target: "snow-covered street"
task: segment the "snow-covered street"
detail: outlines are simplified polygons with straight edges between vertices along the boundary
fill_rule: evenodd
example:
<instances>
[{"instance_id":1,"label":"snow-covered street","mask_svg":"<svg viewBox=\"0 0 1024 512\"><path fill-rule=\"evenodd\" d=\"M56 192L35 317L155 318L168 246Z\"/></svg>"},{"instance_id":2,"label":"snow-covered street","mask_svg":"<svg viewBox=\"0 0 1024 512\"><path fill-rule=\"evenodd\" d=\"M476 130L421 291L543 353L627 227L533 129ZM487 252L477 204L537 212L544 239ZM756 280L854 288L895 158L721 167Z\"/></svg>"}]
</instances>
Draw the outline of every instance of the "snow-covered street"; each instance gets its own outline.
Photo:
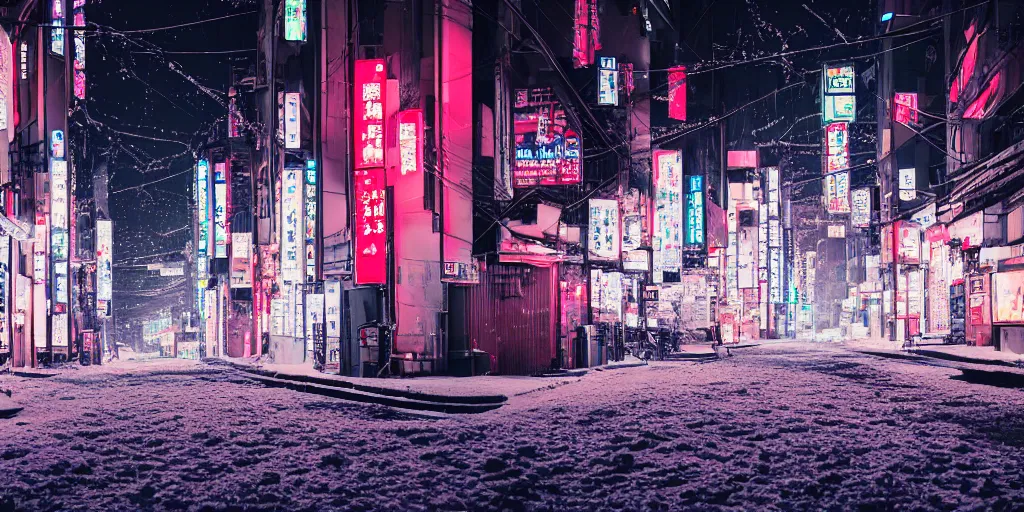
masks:
<instances>
[{"instance_id":1,"label":"snow-covered street","mask_svg":"<svg viewBox=\"0 0 1024 512\"><path fill-rule=\"evenodd\" d=\"M513 397L496 412L431 419L377 406L358 405L289 390L263 387L236 370L184 362L125 371L94 369L69 370L52 379L0 378L26 410L0 424L0 509L35 510L679 510L687 509L1024 510L1024 391L955 380L958 370L858 354L835 346L794 343L741 350L730 359L701 363L661 363L646 367L597 372Z\"/></svg>"}]
</instances>

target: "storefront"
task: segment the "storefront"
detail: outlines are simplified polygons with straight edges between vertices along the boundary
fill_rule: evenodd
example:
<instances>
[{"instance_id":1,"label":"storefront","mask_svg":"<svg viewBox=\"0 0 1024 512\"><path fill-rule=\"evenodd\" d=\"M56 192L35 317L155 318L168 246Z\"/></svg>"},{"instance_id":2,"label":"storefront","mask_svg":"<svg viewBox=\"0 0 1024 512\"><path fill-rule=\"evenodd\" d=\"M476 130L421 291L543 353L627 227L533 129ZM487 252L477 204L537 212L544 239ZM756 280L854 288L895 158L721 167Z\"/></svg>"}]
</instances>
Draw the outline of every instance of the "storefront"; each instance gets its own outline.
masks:
<instances>
[{"instance_id":1,"label":"storefront","mask_svg":"<svg viewBox=\"0 0 1024 512\"><path fill-rule=\"evenodd\" d=\"M998 350L1020 354L1024 354L1024 258L1017 257L999 263L999 271L991 275L991 285L990 289L992 321L996 331L996 346Z\"/></svg>"}]
</instances>

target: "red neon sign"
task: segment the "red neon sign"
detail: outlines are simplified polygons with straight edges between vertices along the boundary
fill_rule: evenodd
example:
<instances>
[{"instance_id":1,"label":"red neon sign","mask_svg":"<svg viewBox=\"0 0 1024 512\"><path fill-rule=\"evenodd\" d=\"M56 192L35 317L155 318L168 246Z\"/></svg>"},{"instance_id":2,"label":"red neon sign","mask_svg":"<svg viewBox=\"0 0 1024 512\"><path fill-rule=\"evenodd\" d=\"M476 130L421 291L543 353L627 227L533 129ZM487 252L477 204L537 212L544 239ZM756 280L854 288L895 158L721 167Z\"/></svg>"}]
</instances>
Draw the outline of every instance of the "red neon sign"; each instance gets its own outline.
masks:
<instances>
[{"instance_id":1,"label":"red neon sign","mask_svg":"<svg viewBox=\"0 0 1024 512\"><path fill-rule=\"evenodd\" d=\"M904 124L918 124L918 97L917 93L902 93L896 92L894 98L894 108L893 112L895 121Z\"/></svg>"},{"instance_id":2,"label":"red neon sign","mask_svg":"<svg viewBox=\"0 0 1024 512\"><path fill-rule=\"evenodd\" d=\"M384 112L386 81L385 63L383 59L372 59L355 61L354 94L356 108L353 121L354 131L355 169L361 169L371 167L384 167Z\"/></svg>"},{"instance_id":3,"label":"red neon sign","mask_svg":"<svg viewBox=\"0 0 1024 512\"><path fill-rule=\"evenodd\" d=\"M383 168L375 168L354 171L355 209L355 280L357 285L386 283L386 265L387 223L385 193L385 174Z\"/></svg>"},{"instance_id":4,"label":"red neon sign","mask_svg":"<svg viewBox=\"0 0 1024 512\"><path fill-rule=\"evenodd\" d=\"M418 109L401 111L398 115L398 119L400 164L399 168L401 175L421 172L423 163L422 145L424 120L422 111Z\"/></svg>"},{"instance_id":5,"label":"red neon sign","mask_svg":"<svg viewBox=\"0 0 1024 512\"><path fill-rule=\"evenodd\" d=\"M686 121L687 113L686 102L687 98L686 93L686 79L687 75L685 66L678 66L670 69L668 77L669 93L669 118L682 121Z\"/></svg>"}]
</instances>

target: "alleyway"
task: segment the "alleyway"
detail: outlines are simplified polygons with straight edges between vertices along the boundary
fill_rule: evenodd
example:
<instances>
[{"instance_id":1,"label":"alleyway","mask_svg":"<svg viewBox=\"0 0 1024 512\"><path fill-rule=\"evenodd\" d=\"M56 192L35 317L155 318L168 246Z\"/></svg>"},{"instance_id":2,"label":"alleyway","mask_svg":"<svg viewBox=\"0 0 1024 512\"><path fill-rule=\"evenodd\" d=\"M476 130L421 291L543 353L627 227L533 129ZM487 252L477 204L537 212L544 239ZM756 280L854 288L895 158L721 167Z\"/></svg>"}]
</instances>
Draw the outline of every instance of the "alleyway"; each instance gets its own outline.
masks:
<instances>
[{"instance_id":1,"label":"alleyway","mask_svg":"<svg viewBox=\"0 0 1024 512\"><path fill-rule=\"evenodd\" d=\"M514 397L497 411L471 416L424 418L380 407L356 405L282 389L263 388L236 371L181 361L154 371L129 374L83 368L48 379L0 378L0 384L27 408L18 416L0 423L0 510L124 510L147 509L222 510L676 510L688 509L1024 510L1024 390L973 384L954 379L956 370L858 354L833 346L794 343L743 350L731 359L706 363L669 363L589 374L577 380Z\"/></svg>"}]
</instances>

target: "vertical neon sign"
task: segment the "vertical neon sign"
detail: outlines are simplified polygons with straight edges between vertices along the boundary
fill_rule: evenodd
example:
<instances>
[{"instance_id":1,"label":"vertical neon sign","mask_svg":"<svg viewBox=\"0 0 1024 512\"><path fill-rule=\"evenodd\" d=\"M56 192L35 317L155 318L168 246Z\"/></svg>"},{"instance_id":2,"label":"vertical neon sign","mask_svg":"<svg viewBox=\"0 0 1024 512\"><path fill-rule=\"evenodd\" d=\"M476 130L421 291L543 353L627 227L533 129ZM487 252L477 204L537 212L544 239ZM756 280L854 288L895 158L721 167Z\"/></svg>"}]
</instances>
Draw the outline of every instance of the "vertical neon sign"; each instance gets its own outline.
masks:
<instances>
[{"instance_id":1,"label":"vertical neon sign","mask_svg":"<svg viewBox=\"0 0 1024 512\"><path fill-rule=\"evenodd\" d=\"M196 201L198 228L197 253L197 275L199 280L206 280L208 271L206 263L208 254L209 240L209 194L208 187L209 165L208 160L202 159L196 165Z\"/></svg>"},{"instance_id":2,"label":"vertical neon sign","mask_svg":"<svg viewBox=\"0 0 1024 512\"><path fill-rule=\"evenodd\" d=\"M683 213L682 208L682 173L681 152L676 150L658 150L653 153L655 168L655 182L656 186L655 199L654 231L654 262L655 282L660 282L664 272L679 272L681 268L681 246Z\"/></svg>"},{"instance_id":3,"label":"vertical neon sign","mask_svg":"<svg viewBox=\"0 0 1024 512\"><path fill-rule=\"evenodd\" d=\"M299 255L300 250L298 239L301 219L300 214L302 199L300 176L302 168L285 167L282 188L282 238L281 242L282 276L284 281L290 283L300 282Z\"/></svg>"},{"instance_id":4,"label":"vertical neon sign","mask_svg":"<svg viewBox=\"0 0 1024 512\"><path fill-rule=\"evenodd\" d=\"M687 71L685 66L678 66L670 69L668 77L669 97L669 118L686 122L687 116Z\"/></svg>"},{"instance_id":5,"label":"vertical neon sign","mask_svg":"<svg viewBox=\"0 0 1024 512\"><path fill-rule=\"evenodd\" d=\"M317 277L316 270L316 226L317 220L316 216L317 210L317 173L315 160L307 160L305 174L305 245L306 275L308 280L315 281Z\"/></svg>"},{"instance_id":6,"label":"vertical neon sign","mask_svg":"<svg viewBox=\"0 0 1024 512\"><path fill-rule=\"evenodd\" d=\"M79 99L84 99L86 87L85 68L85 31L81 29L73 31L74 58L73 65L73 88L75 97ZM84 8L85 0L74 0L73 9L74 26L79 27L84 27L86 23Z\"/></svg>"},{"instance_id":7,"label":"vertical neon sign","mask_svg":"<svg viewBox=\"0 0 1024 512\"><path fill-rule=\"evenodd\" d=\"M51 19L52 23L51 32L51 37L50 52L56 55L63 56L64 52L64 45L65 39L64 33L65 17L63 4L64 0L51 0Z\"/></svg>"},{"instance_id":8,"label":"vertical neon sign","mask_svg":"<svg viewBox=\"0 0 1024 512\"><path fill-rule=\"evenodd\" d=\"M97 308L99 316L110 316L112 296L112 222L108 220L97 220L96 225L97 248L96 252L97 270Z\"/></svg>"},{"instance_id":9,"label":"vertical neon sign","mask_svg":"<svg viewBox=\"0 0 1024 512\"><path fill-rule=\"evenodd\" d=\"M686 243L689 245L704 245L704 204L703 175L695 175L689 177L689 191L687 201L687 226Z\"/></svg>"},{"instance_id":10,"label":"vertical neon sign","mask_svg":"<svg viewBox=\"0 0 1024 512\"><path fill-rule=\"evenodd\" d=\"M228 228L227 224L230 213L230 206L228 202L227 187L226 162L216 162L214 165L214 226L215 258L228 258L227 247L229 241L227 232Z\"/></svg>"},{"instance_id":11,"label":"vertical neon sign","mask_svg":"<svg viewBox=\"0 0 1024 512\"><path fill-rule=\"evenodd\" d=\"M418 109L401 111L398 116L400 161L400 171L402 175L421 172L423 161L422 147L423 131L423 112Z\"/></svg>"},{"instance_id":12,"label":"vertical neon sign","mask_svg":"<svg viewBox=\"0 0 1024 512\"><path fill-rule=\"evenodd\" d=\"M354 126L355 170L354 174L355 212L355 284L386 284L387 218L385 194L386 189L384 167L384 119L383 114L386 73L384 61L380 59L355 61L354 93L357 106L353 122Z\"/></svg>"},{"instance_id":13,"label":"vertical neon sign","mask_svg":"<svg viewBox=\"0 0 1024 512\"><path fill-rule=\"evenodd\" d=\"M355 96L356 110L354 118L354 132L355 168L384 167L384 124L383 107L385 102L384 85L386 80L385 63L381 58L372 60L360 60L355 62Z\"/></svg>"},{"instance_id":14,"label":"vertical neon sign","mask_svg":"<svg viewBox=\"0 0 1024 512\"><path fill-rule=\"evenodd\" d=\"M284 27L284 36L287 41L306 41L307 25L306 4L306 0L285 0Z\"/></svg>"}]
</instances>

